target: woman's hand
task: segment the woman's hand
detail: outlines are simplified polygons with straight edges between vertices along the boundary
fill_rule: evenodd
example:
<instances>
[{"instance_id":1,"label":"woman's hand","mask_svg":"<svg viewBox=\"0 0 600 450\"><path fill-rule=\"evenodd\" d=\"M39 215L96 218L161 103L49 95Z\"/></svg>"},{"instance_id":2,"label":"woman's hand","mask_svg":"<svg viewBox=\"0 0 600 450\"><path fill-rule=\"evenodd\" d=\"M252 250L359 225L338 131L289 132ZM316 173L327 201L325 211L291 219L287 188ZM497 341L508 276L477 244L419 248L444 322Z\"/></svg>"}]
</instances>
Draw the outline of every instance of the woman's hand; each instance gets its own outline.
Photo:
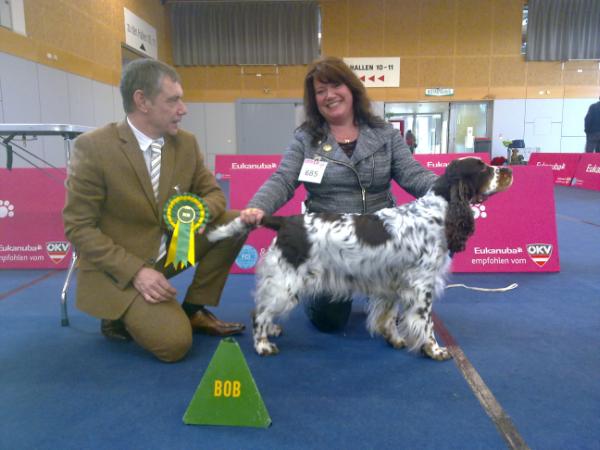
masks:
<instances>
[{"instance_id":1,"label":"woman's hand","mask_svg":"<svg viewBox=\"0 0 600 450\"><path fill-rule=\"evenodd\" d=\"M242 221L246 224L256 226L260 225L260 223L265 214L263 210L256 208L248 208L240 211L240 217Z\"/></svg>"}]
</instances>

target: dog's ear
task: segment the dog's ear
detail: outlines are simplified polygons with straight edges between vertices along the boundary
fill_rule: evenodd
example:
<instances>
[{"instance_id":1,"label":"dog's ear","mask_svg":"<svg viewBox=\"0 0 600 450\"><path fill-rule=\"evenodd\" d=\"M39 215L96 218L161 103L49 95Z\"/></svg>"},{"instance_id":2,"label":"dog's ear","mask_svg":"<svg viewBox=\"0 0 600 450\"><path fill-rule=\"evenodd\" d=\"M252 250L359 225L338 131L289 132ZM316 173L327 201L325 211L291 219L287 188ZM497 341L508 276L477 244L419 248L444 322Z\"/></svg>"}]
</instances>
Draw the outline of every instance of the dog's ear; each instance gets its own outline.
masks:
<instances>
[{"instance_id":1,"label":"dog's ear","mask_svg":"<svg viewBox=\"0 0 600 450\"><path fill-rule=\"evenodd\" d=\"M460 165L458 159L450 163L443 174L439 176L433 186L434 193L445 198L448 202L453 201L452 198L461 198L468 202L470 200L466 197L470 194L469 186L465 180L466 178L463 174L464 168L464 164Z\"/></svg>"},{"instance_id":2,"label":"dog's ear","mask_svg":"<svg viewBox=\"0 0 600 450\"><path fill-rule=\"evenodd\" d=\"M474 233L475 223L473 213L469 201L472 194L470 186L461 180L450 186L450 199L446 213L445 226L445 231L449 250L454 253L459 252L464 250L467 239Z\"/></svg>"}]
</instances>

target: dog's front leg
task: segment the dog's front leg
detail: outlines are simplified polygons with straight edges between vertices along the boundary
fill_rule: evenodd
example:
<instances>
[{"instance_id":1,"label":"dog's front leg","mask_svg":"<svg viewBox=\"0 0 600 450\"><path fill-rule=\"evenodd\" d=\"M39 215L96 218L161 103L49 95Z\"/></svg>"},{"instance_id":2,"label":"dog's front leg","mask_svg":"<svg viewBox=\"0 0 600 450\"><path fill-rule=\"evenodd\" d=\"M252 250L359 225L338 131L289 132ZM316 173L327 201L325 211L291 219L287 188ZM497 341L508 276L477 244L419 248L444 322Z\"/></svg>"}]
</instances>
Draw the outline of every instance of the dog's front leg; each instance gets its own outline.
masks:
<instances>
[{"instance_id":1,"label":"dog's front leg","mask_svg":"<svg viewBox=\"0 0 600 450\"><path fill-rule=\"evenodd\" d=\"M266 311L263 311L258 314L254 311L253 318L253 337L255 350L260 356L273 355L279 353L278 347L273 343L269 341L269 335L279 335L281 331L279 326L279 334L274 333L276 326L272 321L270 314Z\"/></svg>"},{"instance_id":2,"label":"dog's front leg","mask_svg":"<svg viewBox=\"0 0 600 450\"><path fill-rule=\"evenodd\" d=\"M428 336L427 342L421 347L422 353L427 356L434 360L443 361L451 359L452 357L450 353L446 347L441 347L438 343L435 337L432 317L431 316L431 303L426 311L427 317L427 328L426 332Z\"/></svg>"},{"instance_id":3,"label":"dog's front leg","mask_svg":"<svg viewBox=\"0 0 600 450\"><path fill-rule=\"evenodd\" d=\"M451 354L446 347L441 347L437 342L433 334L427 343L423 345L421 349L422 353L434 360L441 361L448 360L452 358Z\"/></svg>"},{"instance_id":4,"label":"dog's front leg","mask_svg":"<svg viewBox=\"0 0 600 450\"><path fill-rule=\"evenodd\" d=\"M286 277L282 274L278 272L279 267L272 267L270 273L276 274L268 277L261 277L258 282L256 294L256 309L253 319L253 332L254 348L259 355L273 355L279 352L278 347L273 343L269 341L269 336L279 336L282 331L281 327L273 322L276 318L284 316L288 313L297 305L298 301L297 290L289 283L285 283Z\"/></svg>"}]
</instances>

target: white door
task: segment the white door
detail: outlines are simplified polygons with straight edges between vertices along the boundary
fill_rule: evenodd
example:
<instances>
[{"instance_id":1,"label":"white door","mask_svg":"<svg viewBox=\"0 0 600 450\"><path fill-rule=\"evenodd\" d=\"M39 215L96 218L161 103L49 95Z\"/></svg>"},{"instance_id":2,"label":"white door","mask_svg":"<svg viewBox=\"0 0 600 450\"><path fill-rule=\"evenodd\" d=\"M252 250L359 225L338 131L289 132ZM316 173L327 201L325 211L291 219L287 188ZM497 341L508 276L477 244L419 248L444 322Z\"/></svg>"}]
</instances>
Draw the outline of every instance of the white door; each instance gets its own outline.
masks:
<instances>
[{"instance_id":1,"label":"white door","mask_svg":"<svg viewBox=\"0 0 600 450\"><path fill-rule=\"evenodd\" d=\"M448 153L467 153L474 152L474 146L475 138L482 137L491 137L491 106L489 102L453 102L450 106L449 135L449 144Z\"/></svg>"}]
</instances>

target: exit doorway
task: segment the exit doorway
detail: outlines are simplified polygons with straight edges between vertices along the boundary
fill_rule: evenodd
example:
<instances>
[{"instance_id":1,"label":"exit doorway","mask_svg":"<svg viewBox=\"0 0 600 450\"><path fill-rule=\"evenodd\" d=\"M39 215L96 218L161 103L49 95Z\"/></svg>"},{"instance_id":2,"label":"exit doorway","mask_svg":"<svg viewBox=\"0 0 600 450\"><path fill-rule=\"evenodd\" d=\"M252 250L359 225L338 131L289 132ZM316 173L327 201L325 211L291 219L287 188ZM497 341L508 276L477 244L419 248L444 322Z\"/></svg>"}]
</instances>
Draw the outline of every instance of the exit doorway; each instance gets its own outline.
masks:
<instances>
[{"instance_id":1,"label":"exit doorway","mask_svg":"<svg viewBox=\"0 0 600 450\"><path fill-rule=\"evenodd\" d=\"M384 107L385 119L401 132L403 137L409 129L415 135L417 144L415 154L444 153L467 153L475 151L476 138L490 138L492 133L492 102L422 102L420 103L386 103Z\"/></svg>"}]
</instances>

